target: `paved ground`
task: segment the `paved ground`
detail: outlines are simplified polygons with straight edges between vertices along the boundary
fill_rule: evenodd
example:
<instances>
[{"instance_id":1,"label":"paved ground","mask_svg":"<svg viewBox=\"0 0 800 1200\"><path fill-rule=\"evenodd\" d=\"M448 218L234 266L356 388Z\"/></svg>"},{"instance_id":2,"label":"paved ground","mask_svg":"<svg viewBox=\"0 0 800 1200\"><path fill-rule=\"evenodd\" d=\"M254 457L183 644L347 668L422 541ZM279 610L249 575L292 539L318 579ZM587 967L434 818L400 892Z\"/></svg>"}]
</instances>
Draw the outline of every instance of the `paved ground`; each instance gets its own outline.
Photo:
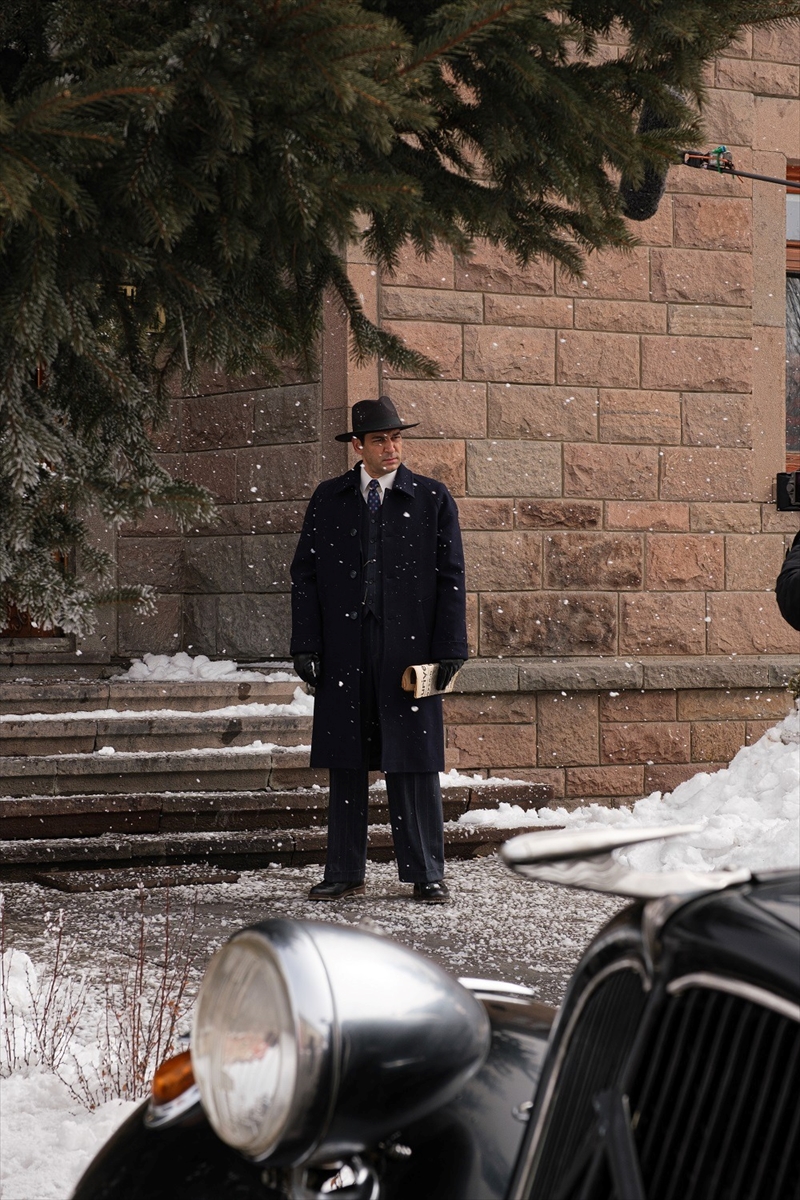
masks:
<instances>
[{"instance_id":1,"label":"paved ground","mask_svg":"<svg viewBox=\"0 0 800 1200\"><path fill-rule=\"evenodd\" d=\"M105 971L114 976L116 963L134 958L139 942L142 910L151 971L163 957L164 931L168 903L173 958L181 957L180 945L193 915L195 924L191 971L192 993L210 953L238 927L272 915L376 926L401 942L431 956L454 974L506 979L532 986L542 1001L557 1004L576 961L593 934L621 906L618 899L526 882L510 873L495 856L447 865L453 901L444 907L424 906L410 900L410 886L398 884L393 864L369 864L368 894L331 905L306 901L306 889L319 878L319 867L242 872L238 883L158 889L140 893L126 891L67 894L34 884L5 884L4 944L20 948L39 964L49 958L53 935L46 930L58 909L63 909L66 935L73 945L71 973L86 971L99 980Z\"/></svg>"}]
</instances>

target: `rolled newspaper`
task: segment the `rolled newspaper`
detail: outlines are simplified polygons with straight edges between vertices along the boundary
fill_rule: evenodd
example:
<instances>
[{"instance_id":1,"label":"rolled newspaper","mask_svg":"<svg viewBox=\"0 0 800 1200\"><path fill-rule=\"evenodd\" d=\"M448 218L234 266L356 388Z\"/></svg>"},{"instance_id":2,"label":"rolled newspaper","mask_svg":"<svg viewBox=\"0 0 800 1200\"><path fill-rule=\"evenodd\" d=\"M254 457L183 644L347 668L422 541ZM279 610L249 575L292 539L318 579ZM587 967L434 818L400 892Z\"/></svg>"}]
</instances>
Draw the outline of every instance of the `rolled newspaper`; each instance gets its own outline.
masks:
<instances>
[{"instance_id":1,"label":"rolled newspaper","mask_svg":"<svg viewBox=\"0 0 800 1200\"><path fill-rule=\"evenodd\" d=\"M439 663L428 663L409 666L404 672L402 678L402 688L409 692L413 692L415 698L422 698L434 695L447 693L452 691L459 673L457 671L445 689L437 689L435 684Z\"/></svg>"}]
</instances>

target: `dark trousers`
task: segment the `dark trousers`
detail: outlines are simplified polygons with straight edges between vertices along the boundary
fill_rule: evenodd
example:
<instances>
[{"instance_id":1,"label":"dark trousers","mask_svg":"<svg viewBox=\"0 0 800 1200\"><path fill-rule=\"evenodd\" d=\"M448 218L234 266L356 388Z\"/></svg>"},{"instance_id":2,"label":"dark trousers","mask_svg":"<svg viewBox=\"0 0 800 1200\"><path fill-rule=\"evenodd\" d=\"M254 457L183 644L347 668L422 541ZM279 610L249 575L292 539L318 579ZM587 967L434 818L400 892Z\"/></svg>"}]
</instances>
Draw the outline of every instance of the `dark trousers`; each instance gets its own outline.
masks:
<instances>
[{"instance_id":1,"label":"dark trousers","mask_svg":"<svg viewBox=\"0 0 800 1200\"><path fill-rule=\"evenodd\" d=\"M371 614L367 614L362 625L360 707L363 765L356 769L331 768L325 879L332 882L364 879L367 853L369 763L379 761L381 730L378 696L378 684L382 654L382 625ZM387 795L399 878L402 882L432 882L444 878L444 850L442 800L438 772L391 772L386 774Z\"/></svg>"}]
</instances>

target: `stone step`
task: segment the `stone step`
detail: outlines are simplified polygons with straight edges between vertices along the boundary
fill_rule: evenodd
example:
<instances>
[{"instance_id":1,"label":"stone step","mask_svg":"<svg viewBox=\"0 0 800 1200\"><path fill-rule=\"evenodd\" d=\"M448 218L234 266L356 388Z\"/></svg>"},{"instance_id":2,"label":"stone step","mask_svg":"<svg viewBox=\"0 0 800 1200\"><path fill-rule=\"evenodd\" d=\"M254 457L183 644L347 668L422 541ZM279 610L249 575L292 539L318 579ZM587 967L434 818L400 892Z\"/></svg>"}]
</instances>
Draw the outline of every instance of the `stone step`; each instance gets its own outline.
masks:
<instances>
[{"instance_id":1,"label":"stone step","mask_svg":"<svg viewBox=\"0 0 800 1200\"><path fill-rule=\"evenodd\" d=\"M0 799L0 861L11 842L66 838L101 838L115 833L176 835L185 833L323 828L327 821L328 788L315 788L234 792L129 793L120 795L85 794L34 796ZM471 786L445 786L442 791L445 821L453 821L475 809L496 809L502 802L518 805L524 809L540 807L552 799L550 789L540 784L489 781ZM386 824L389 818L385 787L376 786L370 790L370 824Z\"/></svg>"},{"instance_id":2,"label":"stone step","mask_svg":"<svg viewBox=\"0 0 800 1200\"><path fill-rule=\"evenodd\" d=\"M310 744L312 716L270 713L268 705L253 704L245 707L260 708L261 712L243 713L244 706L233 706L207 712L164 710L152 715L139 715L134 711L89 711L32 718L29 714L0 717L0 757L27 757L72 754L90 754L109 747L121 752L190 750L195 748L210 749L249 745L256 740L284 745Z\"/></svg>"},{"instance_id":3,"label":"stone step","mask_svg":"<svg viewBox=\"0 0 800 1200\"><path fill-rule=\"evenodd\" d=\"M100 869L135 865L156 866L190 862L235 869L239 867L262 867L274 863L286 866L300 866L325 861L326 833L325 829L287 829L283 830L228 831L164 835L120 833L90 838L57 838L8 842L3 846L0 879L28 879L39 875L45 869ZM530 828L504 829L464 826L450 822L445 825L445 857L463 859L492 853L499 844L521 832L531 832ZM370 826L368 849L369 859L388 862L394 857L389 825ZM545 828L562 828L555 824Z\"/></svg>"},{"instance_id":4,"label":"stone step","mask_svg":"<svg viewBox=\"0 0 800 1200\"><path fill-rule=\"evenodd\" d=\"M248 703L290 703L296 688L303 686L298 679L280 680L234 680L143 681L88 679L50 682L34 681L0 682L0 714L61 713L101 709L140 710L176 709L195 712Z\"/></svg>"},{"instance_id":5,"label":"stone step","mask_svg":"<svg viewBox=\"0 0 800 1200\"><path fill-rule=\"evenodd\" d=\"M220 791L259 791L327 784L327 772L309 768L309 744L283 746L266 744L222 749L178 750L167 752L131 752L8 757L0 759L0 796L10 797L84 794L117 795L134 793Z\"/></svg>"}]
</instances>

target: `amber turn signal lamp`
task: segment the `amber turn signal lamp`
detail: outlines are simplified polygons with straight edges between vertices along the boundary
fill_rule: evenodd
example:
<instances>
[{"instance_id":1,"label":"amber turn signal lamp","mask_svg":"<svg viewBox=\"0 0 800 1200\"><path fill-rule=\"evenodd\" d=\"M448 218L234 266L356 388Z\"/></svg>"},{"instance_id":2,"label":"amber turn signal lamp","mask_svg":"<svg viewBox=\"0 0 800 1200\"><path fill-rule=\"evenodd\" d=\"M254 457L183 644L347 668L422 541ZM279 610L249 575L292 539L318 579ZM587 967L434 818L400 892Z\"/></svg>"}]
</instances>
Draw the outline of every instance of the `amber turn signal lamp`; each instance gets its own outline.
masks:
<instances>
[{"instance_id":1,"label":"amber turn signal lamp","mask_svg":"<svg viewBox=\"0 0 800 1200\"><path fill-rule=\"evenodd\" d=\"M188 1050L164 1061L157 1069L152 1084L152 1100L154 1105L164 1105L174 1100L194 1084L194 1078L190 1053Z\"/></svg>"}]
</instances>

